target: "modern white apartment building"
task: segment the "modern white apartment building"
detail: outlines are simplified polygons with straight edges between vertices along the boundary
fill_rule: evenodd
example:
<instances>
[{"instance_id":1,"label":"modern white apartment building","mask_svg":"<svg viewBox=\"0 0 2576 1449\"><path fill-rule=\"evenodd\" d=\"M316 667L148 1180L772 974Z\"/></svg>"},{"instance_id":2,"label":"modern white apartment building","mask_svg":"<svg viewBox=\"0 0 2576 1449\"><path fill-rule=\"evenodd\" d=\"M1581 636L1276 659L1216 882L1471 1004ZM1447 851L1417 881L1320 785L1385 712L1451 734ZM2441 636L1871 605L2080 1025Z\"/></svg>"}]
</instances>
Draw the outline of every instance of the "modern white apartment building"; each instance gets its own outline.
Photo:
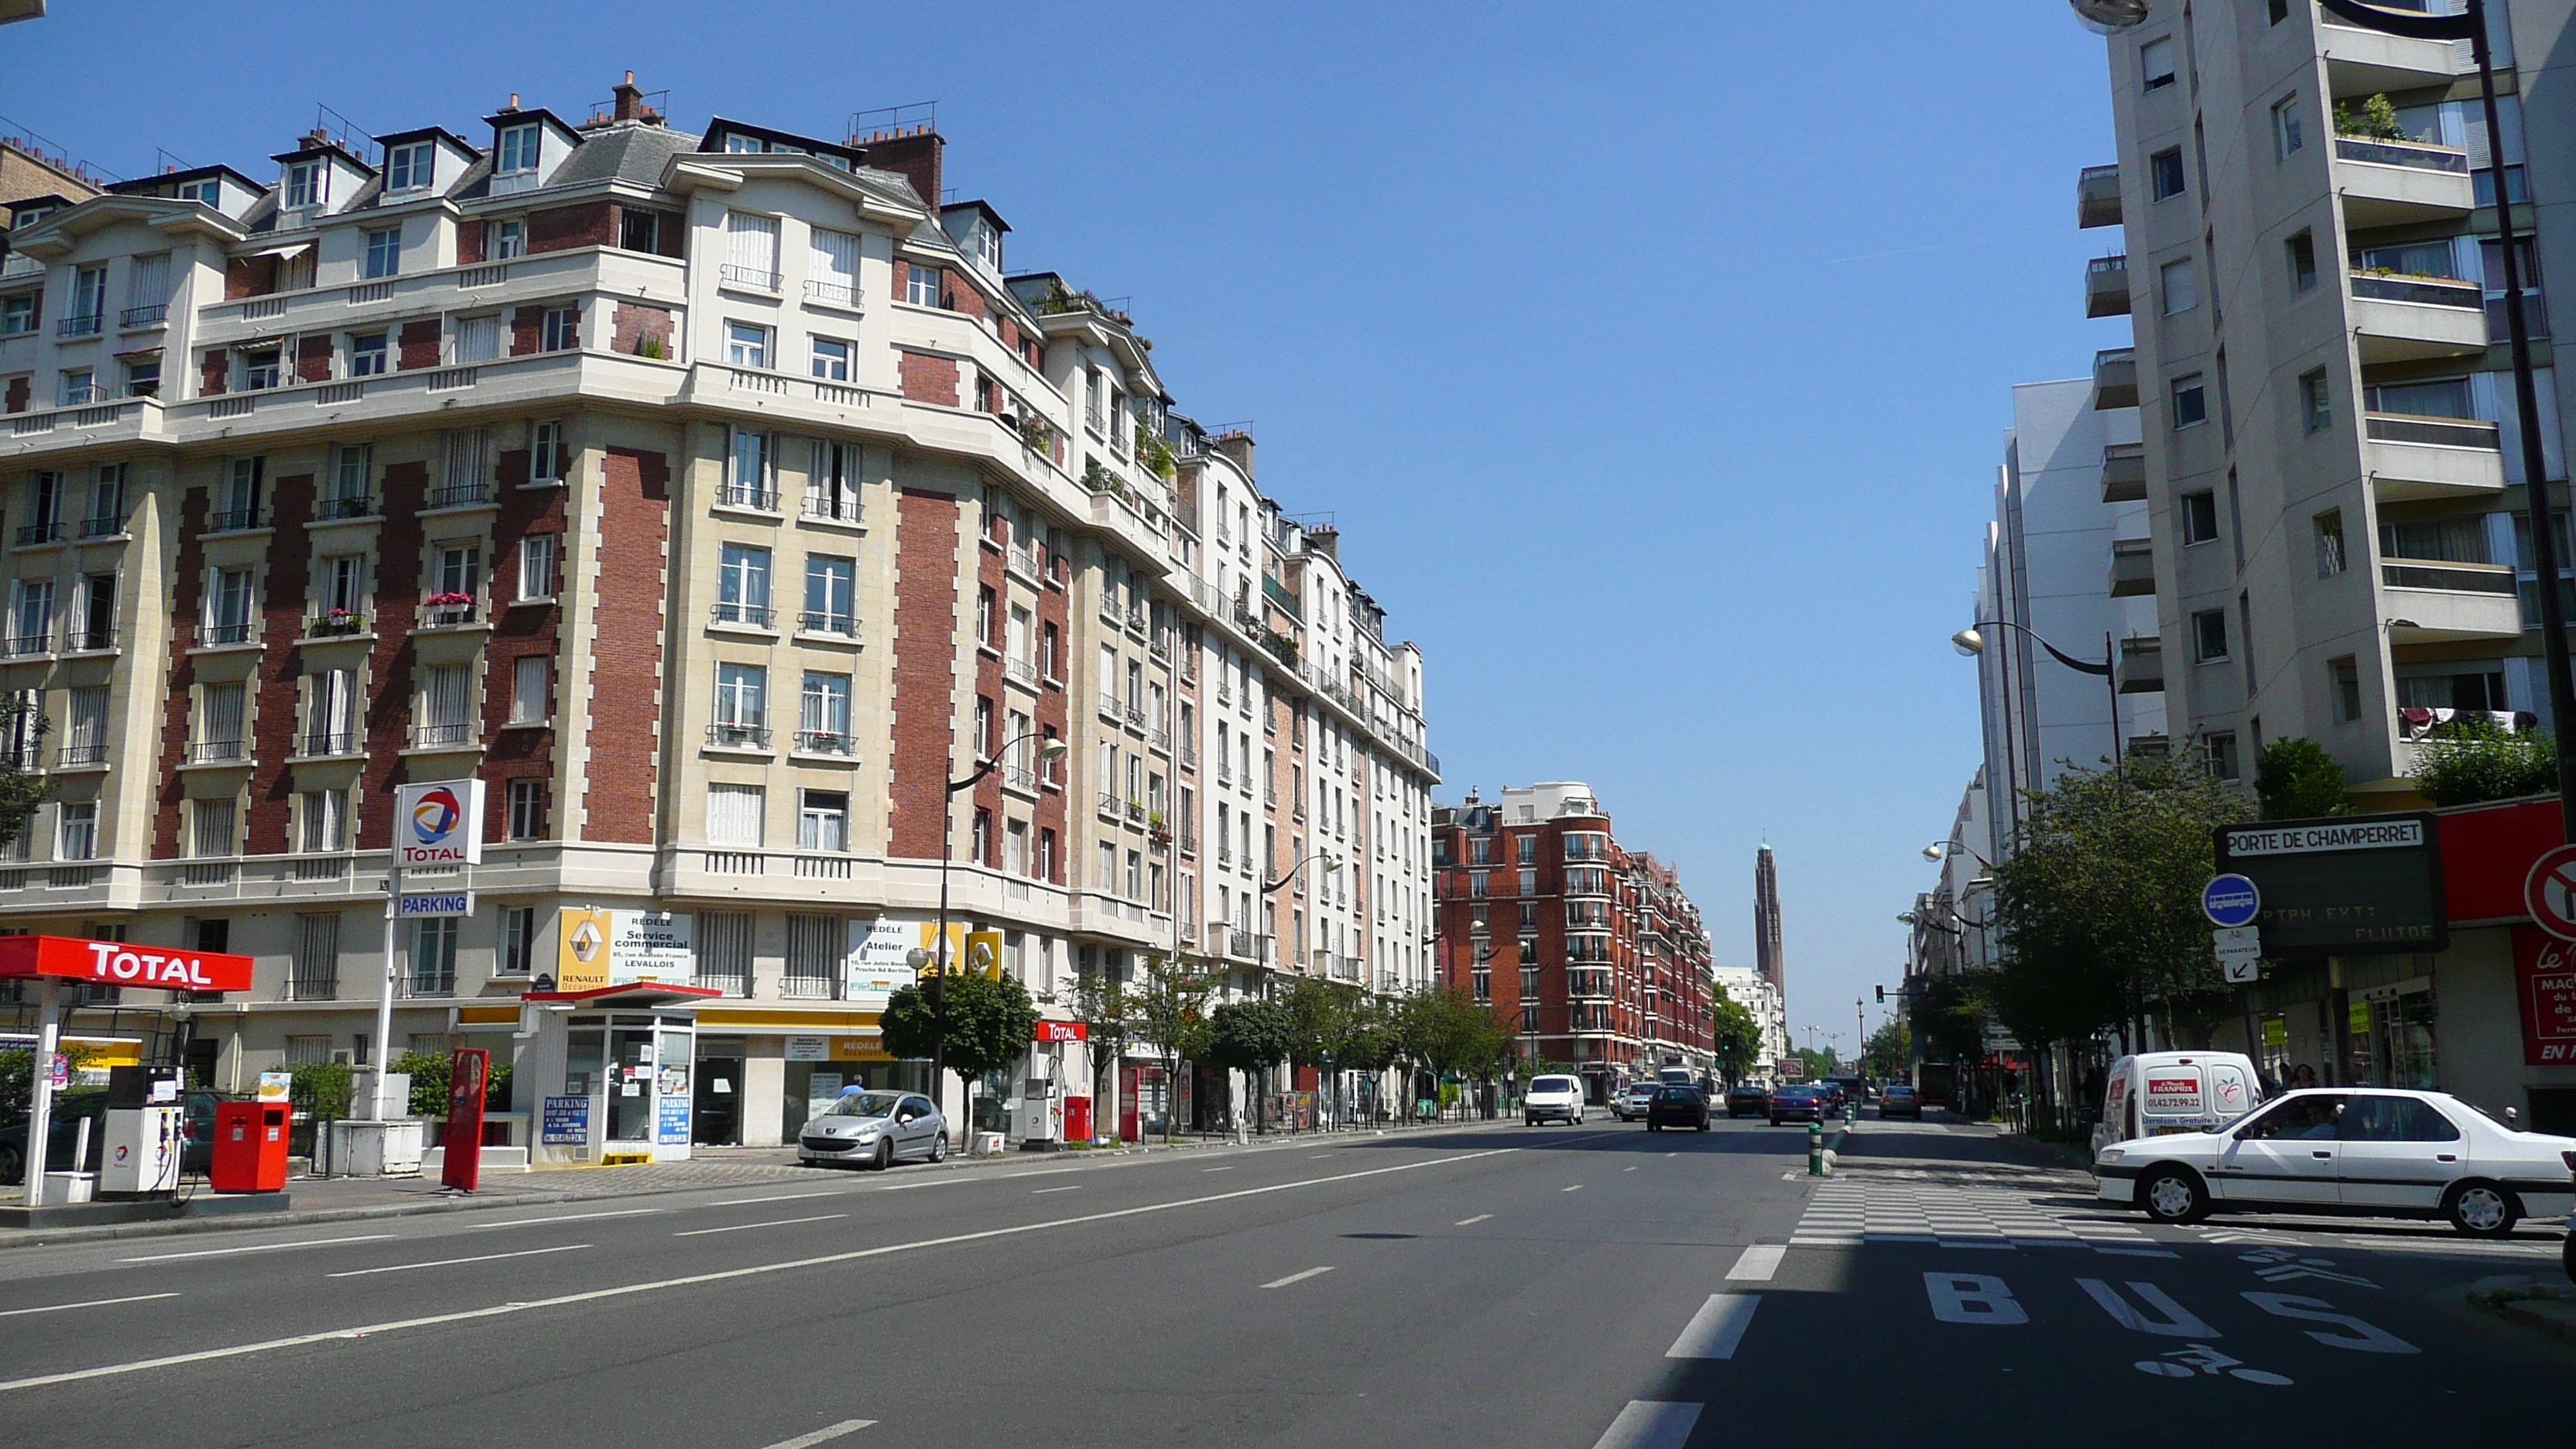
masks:
<instances>
[{"instance_id":1,"label":"modern white apartment building","mask_svg":"<svg viewBox=\"0 0 2576 1449\"><path fill-rule=\"evenodd\" d=\"M1729 999L1748 1008L1760 1029L1759 1070L1767 1076L1770 1066L1788 1054L1791 1045L1786 1024L1785 1002L1777 988L1752 967L1718 966L1711 969L1714 988Z\"/></svg>"},{"instance_id":2,"label":"modern white apartment building","mask_svg":"<svg viewBox=\"0 0 2576 1449\"><path fill-rule=\"evenodd\" d=\"M920 126L820 138L719 118L693 136L654 115L629 77L610 112L576 123L516 100L465 129L304 138L266 162L145 177L15 227L0 278L0 485L7 489L0 686L33 703L48 729L11 744L53 787L0 876L7 927L228 949L258 958L255 992L195 1009L196 1067L227 1088L299 1058L370 1058L393 789L407 780L480 779L490 800L474 915L404 924L392 1047L512 1046L525 990L649 972L721 991L697 1009L694 1137L776 1143L840 1085L927 1080L878 1048L876 1014L939 902L944 853L955 923L999 934L1001 964L1062 1018L1078 971L1129 972L1147 951L1204 951L1246 992L1274 973L1319 973L1393 992L1429 980L1429 788L1421 657L1341 568L1335 532L1301 525L1254 483L1252 437L1181 418L1132 319L1056 276L1005 271L1006 222L984 201L942 204L940 136ZM1092 1081L1080 1046L1042 1049L993 1096L1014 1103L1030 1080ZM1166 1085L1126 1063L1103 1127L1168 1110ZM651 960L595 950L580 925L661 942ZM1202 1120L1224 1106L1211 1081L1188 1104Z\"/></svg>"},{"instance_id":3,"label":"modern white apartment building","mask_svg":"<svg viewBox=\"0 0 2576 1449\"><path fill-rule=\"evenodd\" d=\"M2311 0L2156 0L2145 23L2107 42L2118 157L2080 179L2081 223L2125 231L2087 273L2088 316L2129 315L2135 350L2104 353L2096 385L2137 390L2147 527L2123 547L2114 582L2153 576L2175 732L2201 732L2220 766L2248 771L2266 741L2305 734L2335 754L2363 800L2411 801L2412 732L2453 709L2550 724L2531 603L2538 585L2519 531L2526 486L2506 347L2494 198L2499 183L2516 202L2540 375L2542 446L2553 491L2564 477L2569 380L2553 368L2547 284L2576 274L2576 236L2564 208L2576 191L2576 111L2558 58L2571 41L2568 0L2520 0L2487 6L2504 94L2500 135L2488 135L2466 44L2406 39L2338 24Z\"/></svg>"}]
</instances>

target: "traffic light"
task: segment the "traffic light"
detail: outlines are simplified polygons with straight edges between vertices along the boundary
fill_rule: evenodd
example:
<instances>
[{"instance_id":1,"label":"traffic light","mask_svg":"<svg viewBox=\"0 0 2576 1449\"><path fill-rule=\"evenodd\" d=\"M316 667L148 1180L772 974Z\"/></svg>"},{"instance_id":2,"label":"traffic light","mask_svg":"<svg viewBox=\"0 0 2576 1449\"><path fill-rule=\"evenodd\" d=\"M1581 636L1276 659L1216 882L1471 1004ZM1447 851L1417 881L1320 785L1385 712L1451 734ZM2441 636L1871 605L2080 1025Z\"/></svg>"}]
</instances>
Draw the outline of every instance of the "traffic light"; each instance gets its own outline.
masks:
<instances>
[{"instance_id":1,"label":"traffic light","mask_svg":"<svg viewBox=\"0 0 2576 1449\"><path fill-rule=\"evenodd\" d=\"M1884 1004L1886 998L1886 989L1882 984L1874 987L1877 1002Z\"/></svg>"}]
</instances>

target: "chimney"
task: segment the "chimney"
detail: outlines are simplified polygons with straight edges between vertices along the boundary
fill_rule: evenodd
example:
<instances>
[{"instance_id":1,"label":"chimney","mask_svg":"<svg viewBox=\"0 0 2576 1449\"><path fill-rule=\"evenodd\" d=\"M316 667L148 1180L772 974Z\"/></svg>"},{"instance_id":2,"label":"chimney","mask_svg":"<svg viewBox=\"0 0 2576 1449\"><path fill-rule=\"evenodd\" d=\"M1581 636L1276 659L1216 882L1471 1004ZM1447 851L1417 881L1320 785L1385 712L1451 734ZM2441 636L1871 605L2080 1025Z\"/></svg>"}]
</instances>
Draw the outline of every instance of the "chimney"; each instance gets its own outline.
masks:
<instances>
[{"instance_id":1,"label":"chimney","mask_svg":"<svg viewBox=\"0 0 2576 1449\"><path fill-rule=\"evenodd\" d=\"M502 109L507 112L514 112L521 109L519 93L510 93L507 105Z\"/></svg>"},{"instance_id":2,"label":"chimney","mask_svg":"<svg viewBox=\"0 0 2576 1449\"><path fill-rule=\"evenodd\" d=\"M308 132L302 139L299 149L306 150L321 149L331 144L331 138L326 129L317 126Z\"/></svg>"},{"instance_id":3,"label":"chimney","mask_svg":"<svg viewBox=\"0 0 2576 1449\"><path fill-rule=\"evenodd\" d=\"M1305 530L1306 543L1308 551L1334 561L1338 564L1338 529L1331 525L1314 525Z\"/></svg>"},{"instance_id":4,"label":"chimney","mask_svg":"<svg viewBox=\"0 0 2576 1449\"><path fill-rule=\"evenodd\" d=\"M851 145L863 148L862 162L870 167L903 175L934 216L941 205L943 138L925 126L908 133L879 133L851 138Z\"/></svg>"},{"instance_id":5,"label":"chimney","mask_svg":"<svg viewBox=\"0 0 2576 1449\"><path fill-rule=\"evenodd\" d=\"M1227 457L1241 470L1247 479L1254 478L1254 440L1248 431L1239 428L1229 430L1212 440L1214 450Z\"/></svg>"},{"instance_id":6,"label":"chimney","mask_svg":"<svg viewBox=\"0 0 2576 1449\"><path fill-rule=\"evenodd\" d=\"M649 113L643 104L643 93L635 83L634 72L630 69L625 72L625 80L612 91L614 99L613 118L618 121L636 121L644 119Z\"/></svg>"}]
</instances>

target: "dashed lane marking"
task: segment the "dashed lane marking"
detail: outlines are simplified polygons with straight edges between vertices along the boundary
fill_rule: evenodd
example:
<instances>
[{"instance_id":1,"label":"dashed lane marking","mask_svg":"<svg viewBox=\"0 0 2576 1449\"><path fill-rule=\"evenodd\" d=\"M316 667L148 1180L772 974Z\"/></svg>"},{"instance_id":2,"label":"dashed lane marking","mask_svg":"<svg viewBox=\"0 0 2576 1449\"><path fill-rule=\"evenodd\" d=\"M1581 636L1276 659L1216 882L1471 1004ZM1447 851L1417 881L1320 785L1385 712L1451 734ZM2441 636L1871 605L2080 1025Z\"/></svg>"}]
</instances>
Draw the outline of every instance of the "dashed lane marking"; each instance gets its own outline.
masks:
<instances>
[{"instance_id":1,"label":"dashed lane marking","mask_svg":"<svg viewBox=\"0 0 2576 1449\"><path fill-rule=\"evenodd\" d=\"M469 1230L479 1231L563 1222L655 1214L663 1210L656 1208L631 1209L555 1215L467 1225Z\"/></svg>"},{"instance_id":2,"label":"dashed lane marking","mask_svg":"<svg viewBox=\"0 0 2576 1449\"><path fill-rule=\"evenodd\" d=\"M759 1197L718 1201L701 1205L710 1208L750 1205L837 1195L846 1189L828 1189L820 1191L780 1194Z\"/></svg>"},{"instance_id":3,"label":"dashed lane marking","mask_svg":"<svg viewBox=\"0 0 2576 1449\"><path fill-rule=\"evenodd\" d=\"M1683 1449L1704 1407L1695 1403L1631 1401L1623 1409L1592 1449Z\"/></svg>"},{"instance_id":4,"label":"dashed lane marking","mask_svg":"<svg viewBox=\"0 0 2576 1449\"><path fill-rule=\"evenodd\" d=\"M119 1305L180 1296L176 1291L71 1303L0 1311L0 1318L31 1315L87 1308Z\"/></svg>"},{"instance_id":5,"label":"dashed lane marking","mask_svg":"<svg viewBox=\"0 0 2576 1449\"><path fill-rule=\"evenodd\" d=\"M1258 1286L1264 1289L1274 1289L1284 1287L1334 1271L1333 1266L1317 1266Z\"/></svg>"},{"instance_id":6,"label":"dashed lane marking","mask_svg":"<svg viewBox=\"0 0 2576 1449\"><path fill-rule=\"evenodd\" d=\"M1711 1295L1667 1351L1667 1358L1714 1360L1731 1359L1761 1299L1751 1294L1722 1293Z\"/></svg>"},{"instance_id":7,"label":"dashed lane marking","mask_svg":"<svg viewBox=\"0 0 2576 1449\"><path fill-rule=\"evenodd\" d=\"M1559 1190L1562 1192L1570 1192L1582 1190L1583 1184L1573 1184Z\"/></svg>"},{"instance_id":8,"label":"dashed lane marking","mask_svg":"<svg viewBox=\"0 0 2576 1449\"><path fill-rule=\"evenodd\" d=\"M1726 1276L1732 1281L1771 1281L1785 1257L1785 1246L1774 1244L1754 1244L1746 1248Z\"/></svg>"},{"instance_id":9,"label":"dashed lane marking","mask_svg":"<svg viewBox=\"0 0 2576 1449\"><path fill-rule=\"evenodd\" d=\"M716 1234L770 1227L794 1225L845 1218L848 1214L828 1214L791 1219L732 1225L674 1233L673 1236L694 1236Z\"/></svg>"},{"instance_id":10,"label":"dashed lane marking","mask_svg":"<svg viewBox=\"0 0 2576 1449\"><path fill-rule=\"evenodd\" d=\"M808 1449L872 1425L876 1421L861 1419L843 1421L772 1445L766 1449Z\"/></svg>"},{"instance_id":11,"label":"dashed lane marking","mask_svg":"<svg viewBox=\"0 0 2576 1449\"><path fill-rule=\"evenodd\" d=\"M1032 1190L1032 1195L1043 1195L1068 1191L1081 1190L1082 1185L1065 1185L1062 1186Z\"/></svg>"},{"instance_id":12,"label":"dashed lane marking","mask_svg":"<svg viewBox=\"0 0 2576 1449\"><path fill-rule=\"evenodd\" d=\"M343 1278L485 1262L569 1251L588 1248L590 1244L575 1244L528 1250L480 1255L453 1259L382 1266L359 1270L351 1270L325 1275L331 1278Z\"/></svg>"},{"instance_id":13,"label":"dashed lane marking","mask_svg":"<svg viewBox=\"0 0 2576 1449\"><path fill-rule=\"evenodd\" d=\"M119 1263L149 1263L218 1256L304 1249L390 1239L395 1234L373 1234L318 1240L310 1240L230 1248L200 1250L122 1258Z\"/></svg>"},{"instance_id":14,"label":"dashed lane marking","mask_svg":"<svg viewBox=\"0 0 2576 1449\"><path fill-rule=\"evenodd\" d=\"M1460 1221L1452 1225L1463 1227L1490 1220L1493 1215L1489 1214L1481 1214Z\"/></svg>"}]
</instances>

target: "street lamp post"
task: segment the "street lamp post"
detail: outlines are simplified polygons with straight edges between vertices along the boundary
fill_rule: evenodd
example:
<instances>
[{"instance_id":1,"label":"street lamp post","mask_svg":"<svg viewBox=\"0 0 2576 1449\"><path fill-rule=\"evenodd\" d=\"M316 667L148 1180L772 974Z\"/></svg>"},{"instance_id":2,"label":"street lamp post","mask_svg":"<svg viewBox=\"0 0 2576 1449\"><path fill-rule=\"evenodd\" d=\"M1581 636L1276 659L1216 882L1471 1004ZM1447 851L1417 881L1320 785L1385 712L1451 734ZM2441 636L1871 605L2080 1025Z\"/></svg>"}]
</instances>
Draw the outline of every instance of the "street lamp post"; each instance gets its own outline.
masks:
<instances>
[{"instance_id":1,"label":"street lamp post","mask_svg":"<svg viewBox=\"0 0 2576 1449\"><path fill-rule=\"evenodd\" d=\"M2126 779L2119 719L2116 653L2112 634L2105 632L2105 660L2098 663L2071 656L2027 626L2011 620L1981 620L1952 636L1952 644L1963 656L1976 657L1984 652L1987 643L1979 630L1989 627L2014 628L2027 636L2061 664L2077 671L2103 677L2108 687L2110 708L2110 724L2113 747L2111 758L2117 778Z\"/></svg>"},{"instance_id":2,"label":"street lamp post","mask_svg":"<svg viewBox=\"0 0 2576 1449\"><path fill-rule=\"evenodd\" d=\"M1316 864L1322 872L1329 874L1339 869L1342 859L1332 851L1319 849L1308 853L1292 864L1290 868L1274 879L1266 879L1262 888L1263 895L1271 895L1288 885L1310 863ZM1254 1114L1257 1130L1266 1132L1266 1120L1262 1117L1261 1103L1255 1102ZM1264 999L1268 997L1273 976L1265 972L1260 982ZM1276 916L1272 920L1272 944L1275 953L1278 946Z\"/></svg>"},{"instance_id":3,"label":"street lamp post","mask_svg":"<svg viewBox=\"0 0 2576 1449\"><path fill-rule=\"evenodd\" d=\"M942 846L935 954L926 960L918 947L906 957L917 972L924 965L935 966L930 995L935 1023L932 1094L944 1100L945 985L949 964L950 867L953 854L953 802L957 795L976 786L994 771L1013 748L1041 736L1031 732L1015 738L998 748L963 779L947 782L943 806ZM1070 748L1062 738L1045 737L1036 752L1039 771L1066 756ZM973 1128L970 1122L960 1129L960 1146L970 1145L965 1133Z\"/></svg>"}]
</instances>

